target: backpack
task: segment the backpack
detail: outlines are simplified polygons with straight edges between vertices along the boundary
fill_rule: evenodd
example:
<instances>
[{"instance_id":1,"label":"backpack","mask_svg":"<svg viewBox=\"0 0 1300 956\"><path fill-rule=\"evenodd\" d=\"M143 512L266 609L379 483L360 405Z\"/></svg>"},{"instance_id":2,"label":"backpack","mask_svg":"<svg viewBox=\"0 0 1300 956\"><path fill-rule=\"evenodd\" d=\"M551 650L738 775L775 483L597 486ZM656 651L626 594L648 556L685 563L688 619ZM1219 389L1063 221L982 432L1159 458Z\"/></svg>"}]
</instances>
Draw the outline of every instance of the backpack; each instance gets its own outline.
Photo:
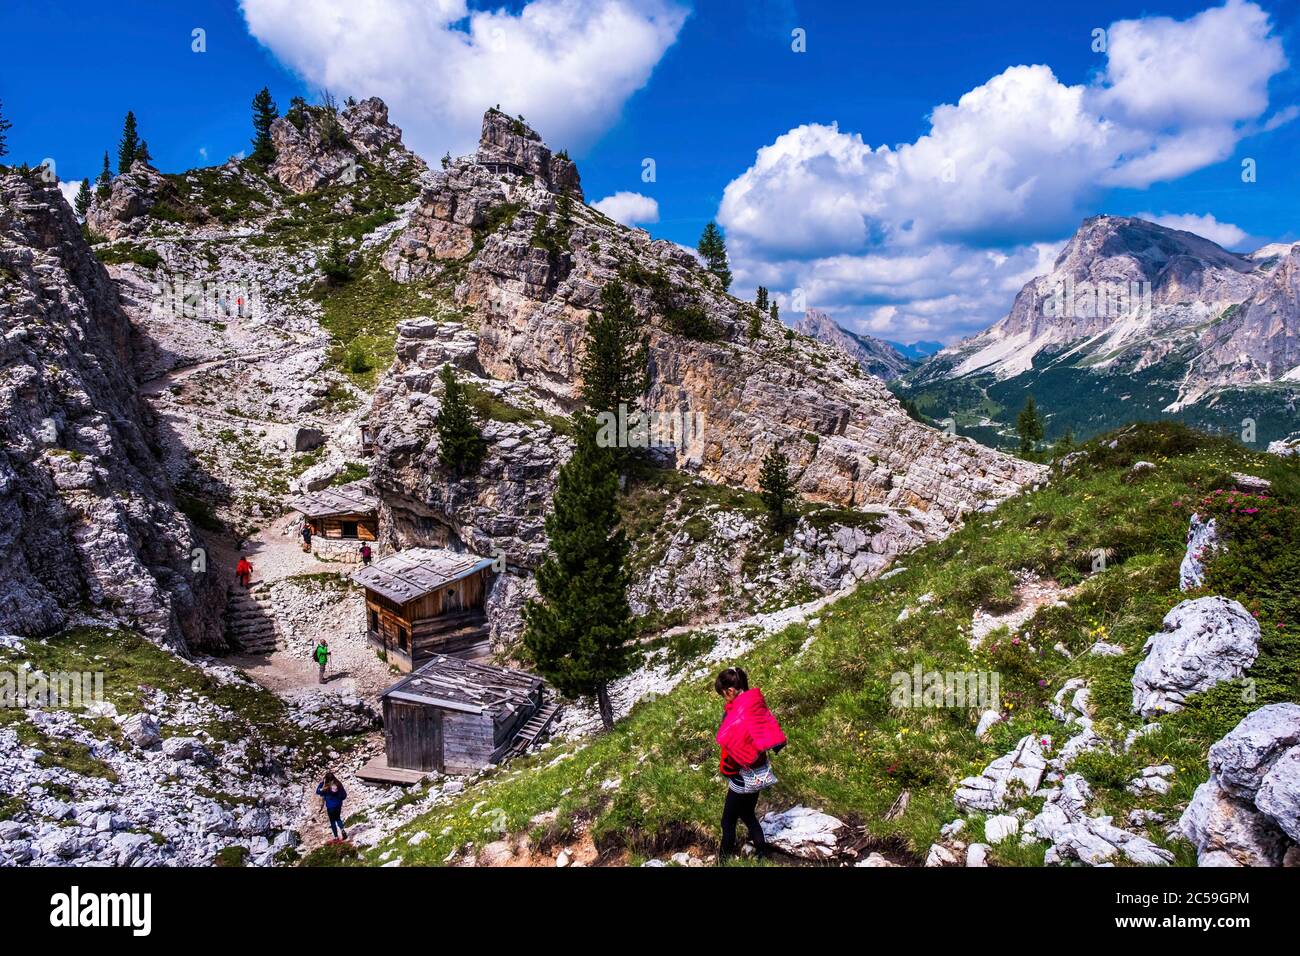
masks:
<instances>
[{"instance_id":1,"label":"backpack","mask_svg":"<svg viewBox=\"0 0 1300 956\"><path fill-rule=\"evenodd\" d=\"M321 647L318 643L313 649L311 653L311 659L316 663L321 663L319 656L319 654Z\"/></svg>"}]
</instances>

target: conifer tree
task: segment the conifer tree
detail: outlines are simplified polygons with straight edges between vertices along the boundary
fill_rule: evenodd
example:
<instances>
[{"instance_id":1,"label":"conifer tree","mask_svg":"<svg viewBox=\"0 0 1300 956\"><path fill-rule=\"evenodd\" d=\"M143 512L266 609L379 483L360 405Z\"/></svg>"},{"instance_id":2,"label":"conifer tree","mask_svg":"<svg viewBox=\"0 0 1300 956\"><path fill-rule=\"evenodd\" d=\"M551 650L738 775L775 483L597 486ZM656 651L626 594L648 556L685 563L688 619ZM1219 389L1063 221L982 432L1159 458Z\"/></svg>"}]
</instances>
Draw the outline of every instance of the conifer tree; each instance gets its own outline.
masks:
<instances>
[{"instance_id":1,"label":"conifer tree","mask_svg":"<svg viewBox=\"0 0 1300 956\"><path fill-rule=\"evenodd\" d=\"M118 174L126 174L137 157L141 144L138 134L136 119L132 111L128 111L124 120L122 135L119 142L118 165Z\"/></svg>"},{"instance_id":2,"label":"conifer tree","mask_svg":"<svg viewBox=\"0 0 1300 956\"><path fill-rule=\"evenodd\" d=\"M757 287L755 302L755 306L760 313L766 313L769 308L769 297L767 288L761 285Z\"/></svg>"},{"instance_id":3,"label":"conifer tree","mask_svg":"<svg viewBox=\"0 0 1300 956\"><path fill-rule=\"evenodd\" d=\"M759 476L760 496L768 513L769 523L773 530L778 530L787 524L789 505L793 497L793 489L789 474L789 461L778 445L774 445L769 451L762 462Z\"/></svg>"},{"instance_id":4,"label":"conifer tree","mask_svg":"<svg viewBox=\"0 0 1300 956\"><path fill-rule=\"evenodd\" d=\"M704 260L706 269L721 280L724 291L729 288L732 276L729 266L725 242L720 231L714 222L710 222L706 225L696 249Z\"/></svg>"},{"instance_id":5,"label":"conifer tree","mask_svg":"<svg viewBox=\"0 0 1300 956\"><path fill-rule=\"evenodd\" d=\"M749 319L747 332L750 339L756 339L762 336L762 326L763 312L755 308Z\"/></svg>"},{"instance_id":6,"label":"conifer tree","mask_svg":"<svg viewBox=\"0 0 1300 956\"><path fill-rule=\"evenodd\" d=\"M647 386L648 339L643 324L638 318L627 290L620 280L612 280L602 289L600 298L601 308L587 324L584 354L580 363L580 372L583 381L582 398L588 412L594 416L602 412L617 412L620 404L626 405L629 412L637 405Z\"/></svg>"},{"instance_id":7,"label":"conifer tree","mask_svg":"<svg viewBox=\"0 0 1300 956\"><path fill-rule=\"evenodd\" d=\"M537 670L565 696L595 696L605 730L613 729L613 711L608 692L609 684L632 668L631 643L635 634L627 593L629 577L626 567L628 545L619 522L617 502L619 480L615 453L597 443L595 422L585 414L577 420L577 443L572 457L561 467L554 495L554 509L544 522L551 553L536 574L539 597L526 605L524 644Z\"/></svg>"},{"instance_id":8,"label":"conifer tree","mask_svg":"<svg viewBox=\"0 0 1300 956\"><path fill-rule=\"evenodd\" d=\"M779 308L777 303L774 300L771 304L769 313L770 319L774 322L779 322Z\"/></svg>"},{"instance_id":9,"label":"conifer tree","mask_svg":"<svg viewBox=\"0 0 1300 956\"><path fill-rule=\"evenodd\" d=\"M12 123L6 119L3 114L3 105L0 101L0 158L8 154L7 141L7 131L12 128Z\"/></svg>"},{"instance_id":10,"label":"conifer tree","mask_svg":"<svg viewBox=\"0 0 1300 956\"><path fill-rule=\"evenodd\" d=\"M267 86L256 94L252 102L254 137L251 142L253 149L251 156L252 161L265 168L269 167L276 159L276 151L270 133L271 126L278 117L278 109Z\"/></svg>"},{"instance_id":11,"label":"conifer tree","mask_svg":"<svg viewBox=\"0 0 1300 956\"><path fill-rule=\"evenodd\" d=\"M74 207L78 215L84 217L88 211L92 198L89 181L87 178L83 178L77 194L75 198Z\"/></svg>"},{"instance_id":12,"label":"conifer tree","mask_svg":"<svg viewBox=\"0 0 1300 956\"><path fill-rule=\"evenodd\" d=\"M98 195L102 198L107 197L111 190L112 175L109 160L109 155L106 150L103 157L103 163L101 171L96 181L96 190Z\"/></svg>"},{"instance_id":13,"label":"conifer tree","mask_svg":"<svg viewBox=\"0 0 1300 956\"><path fill-rule=\"evenodd\" d=\"M1037 444L1044 437L1044 423L1038 411L1032 393L1027 398L1024 406L1017 417L1016 430L1020 440L1020 455L1025 456L1031 455L1035 451Z\"/></svg>"},{"instance_id":14,"label":"conifer tree","mask_svg":"<svg viewBox=\"0 0 1300 956\"><path fill-rule=\"evenodd\" d=\"M442 405L435 418L435 428L439 442L439 460L443 467L459 476L474 470L481 462L487 448L464 386L459 380L451 364L447 362L439 373L443 388Z\"/></svg>"},{"instance_id":15,"label":"conifer tree","mask_svg":"<svg viewBox=\"0 0 1300 956\"><path fill-rule=\"evenodd\" d=\"M135 161L139 161L147 163L151 162L153 157L149 151L147 141L141 140L139 148L135 156Z\"/></svg>"}]
</instances>

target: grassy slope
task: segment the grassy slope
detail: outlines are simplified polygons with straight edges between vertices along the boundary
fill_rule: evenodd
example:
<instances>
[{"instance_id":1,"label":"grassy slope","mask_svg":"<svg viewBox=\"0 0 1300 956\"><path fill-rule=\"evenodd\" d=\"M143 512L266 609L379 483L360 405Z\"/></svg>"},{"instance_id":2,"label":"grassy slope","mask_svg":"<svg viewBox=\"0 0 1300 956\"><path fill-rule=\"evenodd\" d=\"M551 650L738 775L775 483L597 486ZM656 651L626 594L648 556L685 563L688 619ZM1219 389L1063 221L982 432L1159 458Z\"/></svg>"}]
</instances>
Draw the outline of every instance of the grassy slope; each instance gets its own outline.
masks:
<instances>
[{"instance_id":1,"label":"grassy slope","mask_svg":"<svg viewBox=\"0 0 1300 956\"><path fill-rule=\"evenodd\" d=\"M1288 544L1300 528L1300 477L1296 465L1168 426L1135 428L1113 450L1093 442L1091 459L1047 488L1011 500L993 514L976 516L962 531L905 559L906 573L865 585L824 613L816 627L797 626L764 640L742 662L778 712L791 744L776 760L781 783L761 799L760 810L804 803L864 824L871 835L920 856L955 812L950 798L958 779L978 772L1027 732L1050 734L1058 747L1067 735L1042 706L1069 676L1091 678L1099 733L1119 735L1137 722L1129 712L1129 681L1144 641L1171 607L1188 596L1176 589L1190 504L1224 484L1225 472L1244 469L1273 478L1277 497L1256 515L1232 514L1218 505L1234 547L1212 570L1211 590L1237 598L1260 613L1263 639L1251 702L1242 682L1221 685L1163 721L1164 731L1142 739L1129 754L1086 756L1075 764L1098 793L1093 812L1121 813L1135 804L1173 812L1206 777L1207 747L1252 709L1270 701L1296 699L1300 675L1300 642L1286 630L1300 611L1300 570ZM629 847L635 856L715 836L721 797L713 735L720 708L708 680L696 679L658 700L644 702L611 733L584 746L564 745L493 771L458 798L414 821L367 856L370 863L389 848L408 865L437 865L455 848L497 839L500 819L512 833L530 829L530 818L555 808L560 816L534 836L562 840L577 820L588 821L600 848ZM974 738L974 711L890 707L890 675L920 663L925 670L998 670L1006 719L984 743ZM1014 571L1023 567L1080 588L1068 607L1041 611L1018 645L992 635L978 653L968 650L966 635L974 608L1006 605ZM1172 791L1164 797L1128 795L1123 784L1141 767L1168 761L1177 768ZM1008 845L993 850L995 863L1039 864L1044 848ZM1125 648L1124 657L1064 657L1051 649L1059 641L1077 656L1102 637ZM888 823L883 814L904 789L911 792L910 808ZM929 591L936 601L899 624L899 613ZM1130 464L1144 458L1159 466L1136 480L1125 480ZM1093 549L1107 549L1108 569L1091 575ZM411 848L405 838L426 829L431 838ZM1189 846L1175 843L1180 863L1193 862ZM811 633L816 641L801 656L795 654ZM614 791L600 785L616 777L622 784Z\"/></svg>"}]
</instances>

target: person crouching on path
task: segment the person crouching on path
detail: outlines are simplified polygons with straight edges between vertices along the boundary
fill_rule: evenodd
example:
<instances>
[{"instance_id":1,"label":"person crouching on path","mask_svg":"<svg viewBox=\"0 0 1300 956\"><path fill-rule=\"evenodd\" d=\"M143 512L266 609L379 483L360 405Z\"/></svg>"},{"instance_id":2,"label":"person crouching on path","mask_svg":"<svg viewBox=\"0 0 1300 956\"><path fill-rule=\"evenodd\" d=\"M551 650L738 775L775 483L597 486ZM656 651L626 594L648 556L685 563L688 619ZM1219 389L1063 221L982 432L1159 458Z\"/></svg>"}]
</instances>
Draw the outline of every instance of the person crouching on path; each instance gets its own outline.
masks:
<instances>
[{"instance_id":1,"label":"person crouching on path","mask_svg":"<svg viewBox=\"0 0 1300 956\"><path fill-rule=\"evenodd\" d=\"M330 655L327 639L321 638L314 651L314 658L319 667L319 678L318 683L323 684L326 680L325 676L327 663Z\"/></svg>"},{"instance_id":2,"label":"person crouching on path","mask_svg":"<svg viewBox=\"0 0 1300 956\"><path fill-rule=\"evenodd\" d=\"M336 776L331 772L327 772L316 791L317 795L321 796L329 819L332 835L336 839L348 839L342 820L342 809L343 803L347 796L347 792Z\"/></svg>"},{"instance_id":3,"label":"person crouching on path","mask_svg":"<svg viewBox=\"0 0 1300 956\"><path fill-rule=\"evenodd\" d=\"M768 751L775 753L785 746L786 739L778 723L768 708L760 689L750 689L746 672L739 668L727 668L715 680L715 689L725 702L725 710L716 738L721 749L720 770L728 785L721 823L722 834L720 862L736 852L736 823L743 822L758 855L765 856L770 852L755 812L759 793L777 782L767 756Z\"/></svg>"},{"instance_id":4,"label":"person crouching on path","mask_svg":"<svg viewBox=\"0 0 1300 956\"><path fill-rule=\"evenodd\" d=\"M236 567L236 575L241 585L247 589L250 585L253 569L251 564L246 557L241 555Z\"/></svg>"}]
</instances>

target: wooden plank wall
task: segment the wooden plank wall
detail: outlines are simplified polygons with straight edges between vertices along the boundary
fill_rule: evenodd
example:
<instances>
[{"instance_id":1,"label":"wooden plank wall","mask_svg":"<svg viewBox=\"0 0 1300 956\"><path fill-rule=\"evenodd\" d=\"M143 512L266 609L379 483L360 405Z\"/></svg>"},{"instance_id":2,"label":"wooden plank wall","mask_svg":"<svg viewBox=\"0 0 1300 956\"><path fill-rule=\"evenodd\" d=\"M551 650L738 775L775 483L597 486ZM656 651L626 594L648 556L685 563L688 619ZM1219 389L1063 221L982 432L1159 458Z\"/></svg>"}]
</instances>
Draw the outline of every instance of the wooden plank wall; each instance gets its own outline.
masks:
<instances>
[{"instance_id":1,"label":"wooden plank wall","mask_svg":"<svg viewBox=\"0 0 1300 956\"><path fill-rule=\"evenodd\" d=\"M446 772L468 772L480 769L491 762L495 751L492 718L486 714L473 714L451 711L443 711L442 733L443 763Z\"/></svg>"},{"instance_id":2,"label":"wooden plank wall","mask_svg":"<svg viewBox=\"0 0 1300 956\"><path fill-rule=\"evenodd\" d=\"M328 516L317 521L317 533L325 538L334 539L344 539L343 530L343 522L357 522L357 536L350 540L358 540L373 541L377 540L377 518L372 515L350 515Z\"/></svg>"},{"instance_id":3,"label":"wooden plank wall","mask_svg":"<svg viewBox=\"0 0 1300 956\"><path fill-rule=\"evenodd\" d=\"M437 708L409 702L387 699L384 702L385 745L389 766L421 771L444 770L443 741L444 711Z\"/></svg>"}]
</instances>

